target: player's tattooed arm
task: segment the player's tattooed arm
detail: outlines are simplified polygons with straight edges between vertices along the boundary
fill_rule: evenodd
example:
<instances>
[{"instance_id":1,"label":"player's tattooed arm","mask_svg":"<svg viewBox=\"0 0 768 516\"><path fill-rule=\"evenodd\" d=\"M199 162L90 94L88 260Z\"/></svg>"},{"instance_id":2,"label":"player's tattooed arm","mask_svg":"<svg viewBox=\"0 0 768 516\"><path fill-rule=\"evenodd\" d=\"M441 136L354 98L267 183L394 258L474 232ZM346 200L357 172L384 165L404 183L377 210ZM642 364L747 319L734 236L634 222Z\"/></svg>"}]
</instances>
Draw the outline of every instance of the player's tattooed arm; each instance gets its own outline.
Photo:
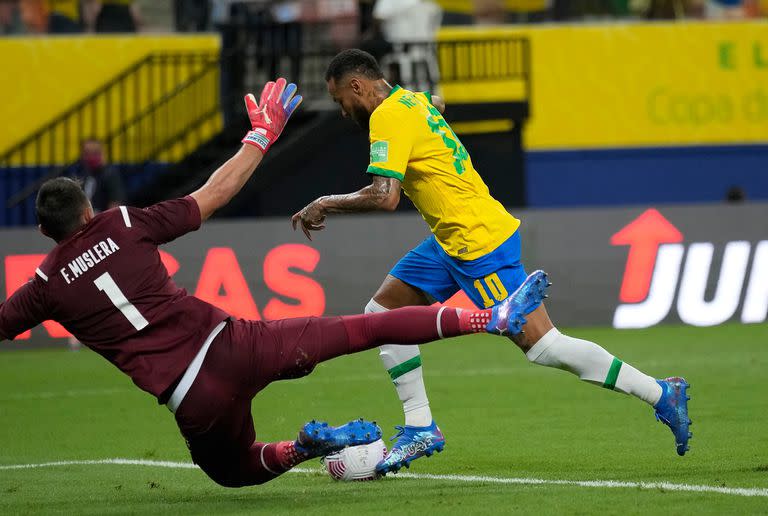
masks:
<instances>
[{"instance_id":1,"label":"player's tattooed arm","mask_svg":"<svg viewBox=\"0 0 768 516\"><path fill-rule=\"evenodd\" d=\"M322 206L326 213L342 213L376 211L392 211L397 208L400 198L400 183L397 179L376 175L372 175L372 184L356 192L348 194L325 196L317 200Z\"/></svg>"},{"instance_id":2,"label":"player's tattooed arm","mask_svg":"<svg viewBox=\"0 0 768 516\"><path fill-rule=\"evenodd\" d=\"M300 225L307 238L311 240L311 231L318 231L324 229L326 216L332 213L357 213L375 211L392 211L396 209L400 199L400 183L397 179L373 175L371 185L367 186L356 192L345 194L320 197L292 216L292 223L294 230Z\"/></svg>"}]
</instances>

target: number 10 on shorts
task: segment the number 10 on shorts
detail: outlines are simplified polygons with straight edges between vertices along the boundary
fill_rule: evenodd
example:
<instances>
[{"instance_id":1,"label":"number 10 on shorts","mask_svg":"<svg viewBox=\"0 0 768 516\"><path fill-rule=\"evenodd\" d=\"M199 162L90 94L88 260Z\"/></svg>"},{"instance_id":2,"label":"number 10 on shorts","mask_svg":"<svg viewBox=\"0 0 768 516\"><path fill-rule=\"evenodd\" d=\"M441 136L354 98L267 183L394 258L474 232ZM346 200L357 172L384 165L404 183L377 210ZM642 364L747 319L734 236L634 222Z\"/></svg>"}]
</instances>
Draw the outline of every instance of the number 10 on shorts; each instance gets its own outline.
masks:
<instances>
[{"instance_id":1,"label":"number 10 on shorts","mask_svg":"<svg viewBox=\"0 0 768 516\"><path fill-rule=\"evenodd\" d=\"M497 273L493 273L482 279L476 279L473 284L475 288L482 298L485 308L489 308L495 305L497 302L502 301L508 297L508 293ZM488 291L493 297L494 301L489 296Z\"/></svg>"}]
</instances>

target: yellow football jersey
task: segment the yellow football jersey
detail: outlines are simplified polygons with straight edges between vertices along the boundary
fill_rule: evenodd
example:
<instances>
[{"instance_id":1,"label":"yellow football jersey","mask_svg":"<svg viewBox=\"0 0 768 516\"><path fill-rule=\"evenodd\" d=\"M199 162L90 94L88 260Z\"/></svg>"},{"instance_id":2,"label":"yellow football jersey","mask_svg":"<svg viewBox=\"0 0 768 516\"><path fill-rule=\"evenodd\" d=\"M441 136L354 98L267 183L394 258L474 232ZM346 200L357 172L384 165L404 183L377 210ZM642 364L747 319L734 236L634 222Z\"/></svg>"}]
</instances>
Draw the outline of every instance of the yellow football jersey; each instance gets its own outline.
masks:
<instances>
[{"instance_id":1,"label":"yellow football jersey","mask_svg":"<svg viewBox=\"0 0 768 516\"><path fill-rule=\"evenodd\" d=\"M447 254L463 260L473 260L492 252L518 229L520 221L508 213L502 205L490 195L488 188L473 166L469 154L437 109L431 103L431 96L427 93L414 93L397 86L373 113L370 119L370 163L367 173L396 178L401 181L403 191L412 201Z\"/></svg>"}]
</instances>

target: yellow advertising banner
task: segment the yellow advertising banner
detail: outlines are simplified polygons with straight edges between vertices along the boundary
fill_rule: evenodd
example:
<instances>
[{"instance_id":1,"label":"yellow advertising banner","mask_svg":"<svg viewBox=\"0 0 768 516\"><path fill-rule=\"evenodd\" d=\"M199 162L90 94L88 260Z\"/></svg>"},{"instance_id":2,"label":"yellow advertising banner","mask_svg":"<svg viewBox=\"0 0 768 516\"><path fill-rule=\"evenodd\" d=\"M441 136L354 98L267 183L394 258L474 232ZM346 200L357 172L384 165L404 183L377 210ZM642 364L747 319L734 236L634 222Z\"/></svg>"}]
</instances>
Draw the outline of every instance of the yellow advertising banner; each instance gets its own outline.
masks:
<instances>
[{"instance_id":1,"label":"yellow advertising banner","mask_svg":"<svg viewBox=\"0 0 768 516\"><path fill-rule=\"evenodd\" d=\"M130 162L142 159L131 142L140 137L163 141L165 135L142 129L155 120L141 120L141 114L150 112L153 107L161 115L166 114L155 107L162 101L169 109L175 106L166 99L174 94L177 102L185 102L192 114L211 105L207 100L203 103L199 97L192 98L189 91L178 91L196 73L200 73L202 59L193 66L172 66L174 57L185 53L216 61L221 51L218 36L134 36L21 37L0 39L0 53L3 63L3 79L0 83L0 118L0 153L9 149L39 129L51 126L66 111L91 97L94 93L151 55L169 56L169 65L139 68L109 95L92 102L93 109L84 111L82 126L88 135L100 138L119 129L119 113L136 113L137 122L125 130L125 134L115 147L114 159ZM44 137L41 146L44 161L67 162L76 157L79 143L74 137L51 133ZM205 78L217 104L218 68ZM197 129L211 135L220 128L220 120L207 122ZM184 150L173 149L162 159L172 161L183 156ZM61 145L66 145L64 152L57 152L58 159L49 157L52 148L61 151ZM45 138L58 140L50 146Z\"/></svg>"},{"instance_id":2,"label":"yellow advertising banner","mask_svg":"<svg viewBox=\"0 0 768 516\"><path fill-rule=\"evenodd\" d=\"M768 22L733 22L727 23L617 24L590 26L550 26L534 28L445 28L438 37L443 40L486 40L513 35L527 36L530 40L532 60L531 117L525 131L526 147L530 149L593 148L754 143L768 143ZM486 83L475 81L471 83L445 85L442 90L448 102L476 102L484 100L520 99L520 83ZM498 66L504 66L504 55L498 54Z\"/></svg>"}]
</instances>

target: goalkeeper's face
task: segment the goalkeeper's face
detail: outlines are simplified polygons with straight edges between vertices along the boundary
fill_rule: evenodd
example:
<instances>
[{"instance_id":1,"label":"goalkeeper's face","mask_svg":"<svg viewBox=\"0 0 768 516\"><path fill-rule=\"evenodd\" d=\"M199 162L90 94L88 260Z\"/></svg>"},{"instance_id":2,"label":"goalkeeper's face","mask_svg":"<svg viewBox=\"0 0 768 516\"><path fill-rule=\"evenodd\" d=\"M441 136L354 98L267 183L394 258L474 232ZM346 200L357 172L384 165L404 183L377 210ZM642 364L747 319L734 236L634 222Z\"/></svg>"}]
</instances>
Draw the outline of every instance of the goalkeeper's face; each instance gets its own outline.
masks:
<instances>
[{"instance_id":1,"label":"goalkeeper's face","mask_svg":"<svg viewBox=\"0 0 768 516\"><path fill-rule=\"evenodd\" d=\"M367 131L369 130L369 123L372 112L375 107L371 101L372 88L368 88L366 84L357 77L347 77L337 82L332 78L328 83L328 91L333 100L340 106L343 118L350 118L362 128Z\"/></svg>"}]
</instances>

